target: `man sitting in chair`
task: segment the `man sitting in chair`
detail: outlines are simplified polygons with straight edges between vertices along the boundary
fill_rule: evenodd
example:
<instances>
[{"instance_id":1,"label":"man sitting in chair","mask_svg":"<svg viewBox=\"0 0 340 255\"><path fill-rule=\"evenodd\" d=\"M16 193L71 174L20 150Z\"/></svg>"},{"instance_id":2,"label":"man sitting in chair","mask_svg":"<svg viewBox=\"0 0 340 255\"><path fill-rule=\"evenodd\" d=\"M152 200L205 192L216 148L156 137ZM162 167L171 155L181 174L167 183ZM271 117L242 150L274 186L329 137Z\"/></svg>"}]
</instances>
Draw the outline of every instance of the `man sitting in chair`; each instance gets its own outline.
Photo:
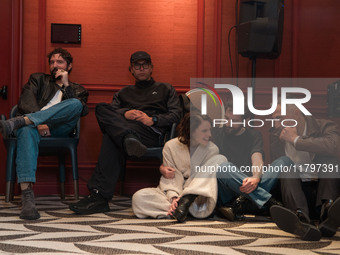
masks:
<instances>
[{"instance_id":1,"label":"man sitting in chair","mask_svg":"<svg viewBox=\"0 0 340 255\"><path fill-rule=\"evenodd\" d=\"M0 125L0 130L3 136L7 137L16 129L17 142L16 161L16 171L21 190L22 206L22 210L20 214L20 219L34 220L41 217L35 206L34 193L32 189L32 185L36 180L37 159L39 152L39 144L41 136L67 137L72 133L78 121L80 116L84 116L89 112L86 104L88 96L88 92L80 85L69 81L68 76L72 69L73 56L65 49L57 48L48 54L49 65L51 74L35 73L31 75L28 81L24 86L18 104L18 112L19 116L5 121L1 120Z\"/></svg>"},{"instance_id":2,"label":"man sitting in chair","mask_svg":"<svg viewBox=\"0 0 340 255\"><path fill-rule=\"evenodd\" d=\"M153 67L150 55L142 50L131 54L129 70L135 79L135 85L126 86L116 93L111 104L101 103L96 106L96 114L97 120L103 134L101 150L98 161L93 174L88 183L88 187L90 191L90 195L76 203L70 204L69 208L77 214L89 214L106 212L110 210L108 202L114 194L116 182L124 168L123 163L127 155L132 156L141 157L146 151L148 147L163 146L164 134L169 131L172 123L178 123L182 112L179 100L175 90L170 84L166 83L155 82L152 76Z\"/></svg>"}]
</instances>

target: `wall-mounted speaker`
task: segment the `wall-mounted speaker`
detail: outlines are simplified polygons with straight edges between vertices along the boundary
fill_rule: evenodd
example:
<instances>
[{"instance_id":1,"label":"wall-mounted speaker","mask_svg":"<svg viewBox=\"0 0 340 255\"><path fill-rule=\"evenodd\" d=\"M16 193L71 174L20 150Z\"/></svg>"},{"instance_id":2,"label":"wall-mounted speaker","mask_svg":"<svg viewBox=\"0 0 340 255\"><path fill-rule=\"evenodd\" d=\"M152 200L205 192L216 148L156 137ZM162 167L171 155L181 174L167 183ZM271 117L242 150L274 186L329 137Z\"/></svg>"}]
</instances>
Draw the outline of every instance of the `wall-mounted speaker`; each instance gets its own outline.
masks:
<instances>
[{"instance_id":1,"label":"wall-mounted speaker","mask_svg":"<svg viewBox=\"0 0 340 255\"><path fill-rule=\"evenodd\" d=\"M241 0L240 5L238 31L238 53L244 57L253 58L269 58L273 59L278 57L281 54L284 14L284 0Z\"/></svg>"},{"instance_id":2,"label":"wall-mounted speaker","mask_svg":"<svg viewBox=\"0 0 340 255\"><path fill-rule=\"evenodd\" d=\"M81 24L62 24L52 23L51 26L51 43L57 43L76 44L80 44L81 42Z\"/></svg>"}]
</instances>

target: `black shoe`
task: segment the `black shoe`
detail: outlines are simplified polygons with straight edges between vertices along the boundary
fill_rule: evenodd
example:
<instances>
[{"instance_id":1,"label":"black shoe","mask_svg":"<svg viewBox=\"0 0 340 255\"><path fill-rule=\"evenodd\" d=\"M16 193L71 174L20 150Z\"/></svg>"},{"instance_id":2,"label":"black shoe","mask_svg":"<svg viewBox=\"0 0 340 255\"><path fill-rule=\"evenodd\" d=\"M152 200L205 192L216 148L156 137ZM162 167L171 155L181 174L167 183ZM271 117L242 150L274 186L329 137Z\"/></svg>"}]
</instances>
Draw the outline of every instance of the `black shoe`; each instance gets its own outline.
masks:
<instances>
[{"instance_id":1,"label":"black shoe","mask_svg":"<svg viewBox=\"0 0 340 255\"><path fill-rule=\"evenodd\" d=\"M270 209L270 207L275 205L283 207L283 205L279 200L278 202L275 198L271 197L264 205L264 207L266 207Z\"/></svg>"},{"instance_id":2,"label":"black shoe","mask_svg":"<svg viewBox=\"0 0 340 255\"><path fill-rule=\"evenodd\" d=\"M294 234L300 236L302 240L309 241L319 241L321 238L321 232L315 226L311 224L308 216L301 211L299 211L296 213L288 209L281 206L274 205L270 209L271 216L273 220L280 229L286 232Z\"/></svg>"},{"instance_id":3,"label":"black shoe","mask_svg":"<svg viewBox=\"0 0 340 255\"><path fill-rule=\"evenodd\" d=\"M332 203L326 202L327 203L323 205L323 210L321 216L321 222L319 225L319 229L321 232L322 236L327 237L333 237L335 234L337 230L340 225L340 198L339 198Z\"/></svg>"},{"instance_id":4,"label":"black shoe","mask_svg":"<svg viewBox=\"0 0 340 255\"><path fill-rule=\"evenodd\" d=\"M259 209L258 210L258 211L254 214L263 216L268 217L270 217L270 211L269 211L271 207L275 205L279 206L283 206L283 204L279 201L272 197Z\"/></svg>"},{"instance_id":5,"label":"black shoe","mask_svg":"<svg viewBox=\"0 0 340 255\"><path fill-rule=\"evenodd\" d=\"M247 204L249 204L248 207L249 207L251 202L245 197L244 196L240 196L235 199L235 201L229 206L223 206L218 208L219 213L224 217L230 221L241 220L244 218L244 214L247 206Z\"/></svg>"},{"instance_id":6,"label":"black shoe","mask_svg":"<svg viewBox=\"0 0 340 255\"><path fill-rule=\"evenodd\" d=\"M73 211L77 214L86 215L97 213L102 213L110 211L109 204L108 206L108 201L104 198L97 192L93 190L90 195L82 199L76 203L71 204L69 205L69 209Z\"/></svg>"},{"instance_id":7,"label":"black shoe","mask_svg":"<svg viewBox=\"0 0 340 255\"><path fill-rule=\"evenodd\" d=\"M136 136L132 134L128 134L125 138L123 143L126 153L130 156L142 157L145 153L147 149L147 147L143 144L140 141Z\"/></svg>"},{"instance_id":8,"label":"black shoe","mask_svg":"<svg viewBox=\"0 0 340 255\"><path fill-rule=\"evenodd\" d=\"M6 120L0 120L0 132L2 133L3 137L8 137L13 131L26 125L25 122L25 120L23 116L19 116Z\"/></svg>"},{"instance_id":9,"label":"black shoe","mask_svg":"<svg viewBox=\"0 0 340 255\"><path fill-rule=\"evenodd\" d=\"M178 205L174 212L173 211L172 215L177 221L182 223L183 222L186 220L189 210L190 205L193 203L197 196L198 195L189 194L189 195L182 196L178 202Z\"/></svg>"},{"instance_id":10,"label":"black shoe","mask_svg":"<svg viewBox=\"0 0 340 255\"><path fill-rule=\"evenodd\" d=\"M320 222L321 222L325 221L328 217L328 213L329 209L333 203L334 201L332 200L328 200L322 204L321 209L320 218Z\"/></svg>"},{"instance_id":11,"label":"black shoe","mask_svg":"<svg viewBox=\"0 0 340 255\"><path fill-rule=\"evenodd\" d=\"M236 213L234 208L230 206L231 207L223 206L216 209L218 210L218 211L222 216L230 221L241 220L245 219L244 218L243 214L238 214Z\"/></svg>"}]
</instances>

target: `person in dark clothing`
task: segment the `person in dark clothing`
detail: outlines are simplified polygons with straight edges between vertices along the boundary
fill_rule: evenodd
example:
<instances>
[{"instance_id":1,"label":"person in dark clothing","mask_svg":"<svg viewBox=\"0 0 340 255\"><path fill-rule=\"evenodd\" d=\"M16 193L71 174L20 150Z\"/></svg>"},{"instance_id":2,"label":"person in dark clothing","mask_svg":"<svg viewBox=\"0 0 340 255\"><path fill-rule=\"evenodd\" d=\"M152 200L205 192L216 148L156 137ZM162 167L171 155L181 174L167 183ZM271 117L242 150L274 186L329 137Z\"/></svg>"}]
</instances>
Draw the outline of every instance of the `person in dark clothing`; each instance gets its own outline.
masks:
<instances>
[{"instance_id":1,"label":"person in dark clothing","mask_svg":"<svg viewBox=\"0 0 340 255\"><path fill-rule=\"evenodd\" d=\"M241 124L247 117L247 113L243 115L233 115L233 104L231 99L226 104L225 118L228 122L223 128L217 129L213 137L219 139L214 139L219 149L221 154L226 156L229 161L220 165L226 170L217 173L218 189L218 194L217 209L221 215L229 220L242 219L244 213L256 213L267 210L272 206L280 204L270 193L275 186L277 182L278 171L270 171L269 169L274 169L280 166L292 163L288 157L282 157L274 161L269 167L264 165L264 155L262 135L258 130L246 128Z\"/></svg>"},{"instance_id":2,"label":"person in dark clothing","mask_svg":"<svg viewBox=\"0 0 340 255\"><path fill-rule=\"evenodd\" d=\"M51 75L42 73L35 73L31 75L28 81L24 86L18 104L18 112L19 116L5 121L1 120L0 125L0 130L3 136L6 137L16 130L17 143L16 156L16 170L21 190L22 202L22 210L20 214L20 219L33 220L40 218L40 215L36 208L34 198L34 193L32 187L36 180L37 160L39 152L39 144L41 136L66 137L72 133L78 121L80 116L85 116L88 112L87 102L88 94L87 90L80 85L69 81L68 76L72 69L73 58L69 52L64 49L58 48L49 53L48 57Z\"/></svg>"},{"instance_id":3,"label":"person in dark clothing","mask_svg":"<svg viewBox=\"0 0 340 255\"><path fill-rule=\"evenodd\" d=\"M111 104L101 103L96 106L96 115L98 123L103 134L101 150L98 161L93 174L89 181L87 186L90 191L90 195L76 203L70 204L69 208L77 214L91 214L95 213L106 212L110 210L108 202L112 197L114 193L116 183L120 175L124 168L122 162L124 162L127 155L130 156L142 157L148 147L161 146L164 140L164 135L170 130L172 123L178 123L182 112L179 100L175 90L170 84L157 82L152 77L153 66L150 55L143 51L137 51L131 55L129 70L136 80L135 85L126 86L116 93Z\"/></svg>"},{"instance_id":4,"label":"person in dark clothing","mask_svg":"<svg viewBox=\"0 0 340 255\"><path fill-rule=\"evenodd\" d=\"M283 127L277 124L276 126L270 129L270 148L272 159L285 155L289 157L294 163L294 167L289 171L280 173L280 182L283 204L285 206L275 206L270 209L271 215L274 221L280 229L298 236L303 240L310 241L317 241L324 237L331 237L335 235L340 224L340 198L340 176L338 169L340 160L339 156L340 150L340 132L338 127L335 122L325 119L317 119L312 116L306 116L294 105L288 105L286 115L281 114L281 104L279 104L272 115L273 118L281 121L285 119L295 120L297 125L290 127ZM315 226L310 218L319 219L319 225Z\"/></svg>"}]
</instances>

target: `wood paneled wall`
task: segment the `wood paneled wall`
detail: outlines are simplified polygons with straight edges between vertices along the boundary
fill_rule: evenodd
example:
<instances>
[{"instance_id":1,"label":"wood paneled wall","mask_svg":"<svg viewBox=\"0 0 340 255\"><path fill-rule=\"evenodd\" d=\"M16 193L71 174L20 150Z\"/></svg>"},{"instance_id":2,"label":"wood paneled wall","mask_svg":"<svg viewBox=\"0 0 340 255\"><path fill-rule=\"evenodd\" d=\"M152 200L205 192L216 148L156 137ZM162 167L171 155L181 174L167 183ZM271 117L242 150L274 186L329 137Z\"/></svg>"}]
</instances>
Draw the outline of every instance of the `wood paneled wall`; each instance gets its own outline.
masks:
<instances>
[{"instance_id":1,"label":"wood paneled wall","mask_svg":"<svg viewBox=\"0 0 340 255\"><path fill-rule=\"evenodd\" d=\"M90 91L89 102L90 114L81 120L81 138L79 146L79 169L81 194L87 194L86 183L93 170L99 153L101 142L101 134L94 113L94 106L100 102L110 102L114 93L124 85L131 84L133 80L128 70L129 58L132 52L139 50L146 50L151 54L154 64L154 79L172 83L180 94L186 91L190 88L190 77L231 77L231 64L229 60L227 38L229 29L235 24L235 1L225 0L98 0L61 0L57 1L37 0L23 0L23 42L22 77L24 83L32 72L47 72L48 68L46 54L56 47L63 47L69 50L74 57L74 66L70 79L80 83ZM302 0L298 1L285 1L285 17L282 55L276 60L257 59L257 77L339 77L340 55L339 45L340 41L337 10L339 10L340 2L336 0ZM130 163L128 168L125 192L131 194L139 188L157 184L159 176L156 163L146 162L142 164ZM38 194L58 193L57 164L55 158L39 158L38 181L34 188ZM65 23L82 24L82 45L50 44L50 23ZM236 57L239 61L239 77L251 77L251 61L235 54L235 30L231 34L231 48L235 75ZM326 112L326 88L313 84L308 88L316 98L313 108L322 117ZM270 97L271 89L259 86L256 91L260 104ZM73 193L71 176L68 175L66 192ZM4 188L0 188L0 193L4 192ZM4 169L3 161L0 167Z\"/></svg>"}]
</instances>

